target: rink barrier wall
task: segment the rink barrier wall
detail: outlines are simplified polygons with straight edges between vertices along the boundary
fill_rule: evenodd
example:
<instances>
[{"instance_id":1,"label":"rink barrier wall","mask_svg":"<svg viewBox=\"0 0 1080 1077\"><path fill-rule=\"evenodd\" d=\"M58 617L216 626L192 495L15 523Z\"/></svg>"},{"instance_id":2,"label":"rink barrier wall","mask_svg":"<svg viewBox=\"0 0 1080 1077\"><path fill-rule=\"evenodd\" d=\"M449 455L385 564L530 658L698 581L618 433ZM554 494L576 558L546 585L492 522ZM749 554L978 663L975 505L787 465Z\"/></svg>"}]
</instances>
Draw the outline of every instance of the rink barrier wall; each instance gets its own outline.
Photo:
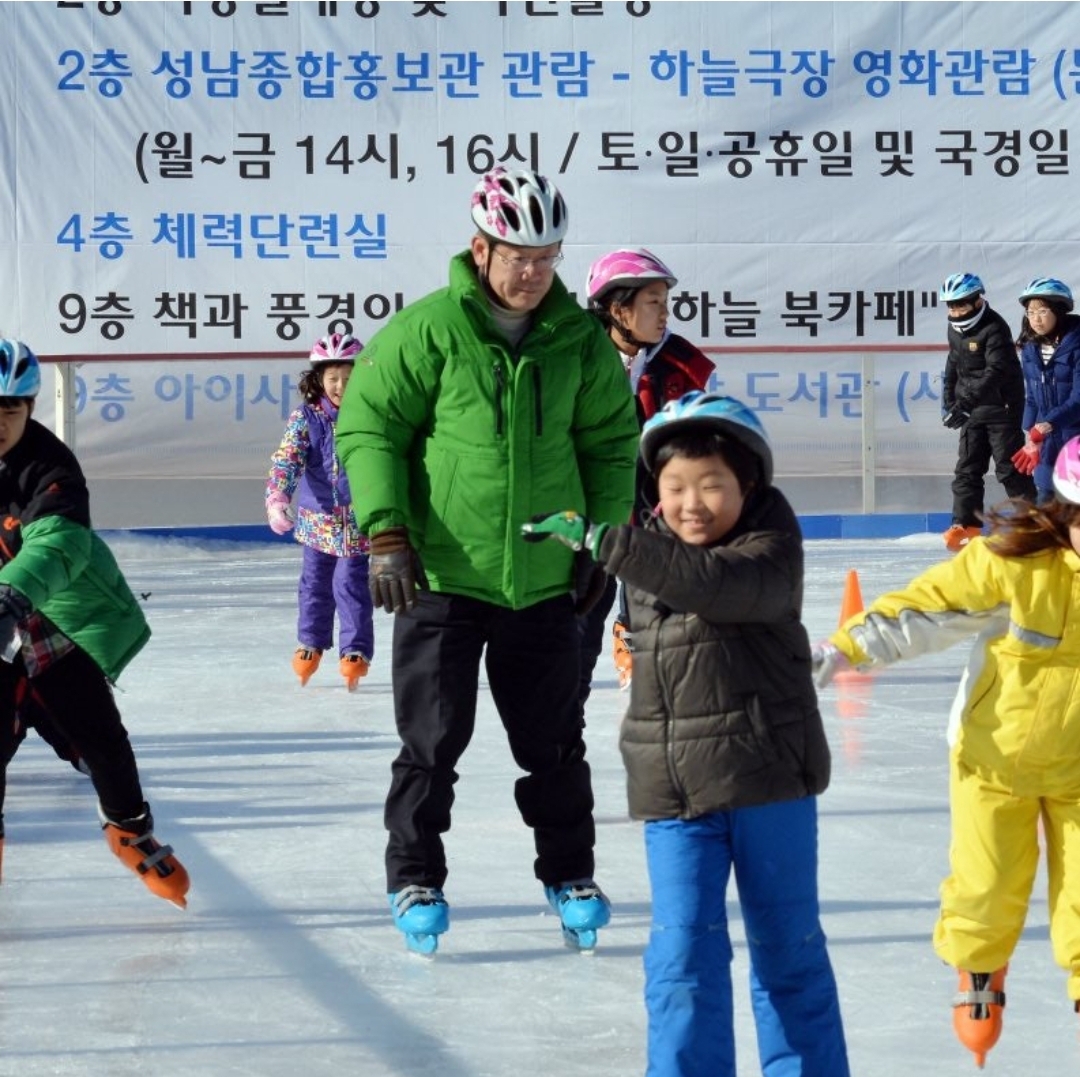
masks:
<instances>
[{"instance_id":1,"label":"rink barrier wall","mask_svg":"<svg viewBox=\"0 0 1080 1077\"><path fill-rule=\"evenodd\" d=\"M895 514L842 514L800 515L798 519L806 540L840 539L873 539L898 538L916 534L943 532L953 522L950 513L899 513ZM277 536L263 524L185 527L158 527L106 530L99 532L106 540L111 536L135 536L247 543L291 543L295 541L291 535Z\"/></svg>"}]
</instances>

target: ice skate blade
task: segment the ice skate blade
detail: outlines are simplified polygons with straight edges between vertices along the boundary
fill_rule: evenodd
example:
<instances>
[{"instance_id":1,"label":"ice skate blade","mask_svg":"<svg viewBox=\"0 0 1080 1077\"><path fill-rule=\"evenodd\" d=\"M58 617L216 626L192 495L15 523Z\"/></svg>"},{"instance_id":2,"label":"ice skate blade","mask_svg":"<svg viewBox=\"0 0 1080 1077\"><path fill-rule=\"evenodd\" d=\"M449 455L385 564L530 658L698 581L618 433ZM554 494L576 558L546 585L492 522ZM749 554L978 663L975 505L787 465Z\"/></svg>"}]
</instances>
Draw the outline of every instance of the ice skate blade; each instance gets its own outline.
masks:
<instances>
[{"instance_id":1,"label":"ice skate blade","mask_svg":"<svg viewBox=\"0 0 1080 1077\"><path fill-rule=\"evenodd\" d=\"M593 954L597 943L597 929L572 929L563 927L563 939L567 948L584 954Z\"/></svg>"},{"instance_id":2,"label":"ice skate blade","mask_svg":"<svg viewBox=\"0 0 1080 1077\"><path fill-rule=\"evenodd\" d=\"M437 951L439 938L437 934L413 934L405 933L406 946L409 951L420 956L427 958L433 957Z\"/></svg>"}]
</instances>

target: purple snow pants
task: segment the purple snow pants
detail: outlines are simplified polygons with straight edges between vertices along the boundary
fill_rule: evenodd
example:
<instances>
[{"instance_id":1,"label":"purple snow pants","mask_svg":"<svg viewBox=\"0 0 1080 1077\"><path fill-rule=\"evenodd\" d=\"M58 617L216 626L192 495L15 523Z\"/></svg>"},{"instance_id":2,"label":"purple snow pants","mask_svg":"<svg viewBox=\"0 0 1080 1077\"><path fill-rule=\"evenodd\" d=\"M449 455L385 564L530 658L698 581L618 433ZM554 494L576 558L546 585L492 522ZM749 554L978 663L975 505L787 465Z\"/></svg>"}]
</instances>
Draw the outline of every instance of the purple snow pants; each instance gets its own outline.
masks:
<instances>
[{"instance_id":1,"label":"purple snow pants","mask_svg":"<svg viewBox=\"0 0 1080 1077\"><path fill-rule=\"evenodd\" d=\"M333 645L334 616L336 611L339 626L338 649L340 655L359 652L370 661L374 656L374 642L372 604L368 586L369 560L365 553L341 558L304 545L302 565L298 588L298 620L297 639L300 644L322 651L330 650Z\"/></svg>"}]
</instances>

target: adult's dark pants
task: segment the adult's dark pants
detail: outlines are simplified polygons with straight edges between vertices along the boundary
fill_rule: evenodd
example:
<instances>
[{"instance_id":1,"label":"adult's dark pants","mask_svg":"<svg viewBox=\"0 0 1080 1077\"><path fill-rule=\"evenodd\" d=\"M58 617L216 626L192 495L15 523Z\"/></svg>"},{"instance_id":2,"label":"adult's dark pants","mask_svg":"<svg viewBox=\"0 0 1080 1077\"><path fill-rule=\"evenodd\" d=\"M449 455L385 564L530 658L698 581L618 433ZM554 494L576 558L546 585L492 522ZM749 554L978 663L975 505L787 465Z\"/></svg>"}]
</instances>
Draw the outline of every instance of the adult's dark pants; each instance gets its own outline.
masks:
<instances>
[{"instance_id":1,"label":"adult's dark pants","mask_svg":"<svg viewBox=\"0 0 1080 1077\"><path fill-rule=\"evenodd\" d=\"M605 643L605 630L608 616L615 603L620 584L615 576L608 576L604 592L599 600L589 612L577 618L578 635L580 646L579 704L582 716L591 690L593 677L596 665Z\"/></svg>"},{"instance_id":2,"label":"adult's dark pants","mask_svg":"<svg viewBox=\"0 0 1080 1077\"><path fill-rule=\"evenodd\" d=\"M981 515L984 509L985 477L992 459L995 466L995 475L1009 497L1035 501L1036 489L1033 479L1016 471L1010 459L1024 444L1024 435L1016 423L983 423L971 419L960 431L957 461L952 485L953 499L952 520L956 524L975 527L982 525Z\"/></svg>"},{"instance_id":3,"label":"adult's dark pants","mask_svg":"<svg viewBox=\"0 0 1080 1077\"><path fill-rule=\"evenodd\" d=\"M77 647L28 682L37 703L47 714L56 730L75 747L86 762L103 811L109 818L119 821L139 816L145 807L133 750L114 700L112 689L100 668L85 652ZM13 663L0 662L0 760L9 760L16 747L15 719L18 699L27 690L25 666L20 658ZM0 810L6 789L6 766L0 773Z\"/></svg>"},{"instance_id":4,"label":"adult's dark pants","mask_svg":"<svg viewBox=\"0 0 1080 1077\"><path fill-rule=\"evenodd\" d=\"M402 747L392 766L391 784L385 807L385 824L389 834L386 856L388 891L393 893L410 884L443 888L448 872L442 836L450 829L458 762L474 733L481 657L484 661L491 695L507 735L512 758L525 774L515 782L515 799L524 821L535 832L535 875L545 886L592 877L594 870L593 796L578 702L578 635L572 600L568 594L516 611L458 595L421 592L412 611L395 616L392 663L395 716Z\"/></svg>"}]
</instances>

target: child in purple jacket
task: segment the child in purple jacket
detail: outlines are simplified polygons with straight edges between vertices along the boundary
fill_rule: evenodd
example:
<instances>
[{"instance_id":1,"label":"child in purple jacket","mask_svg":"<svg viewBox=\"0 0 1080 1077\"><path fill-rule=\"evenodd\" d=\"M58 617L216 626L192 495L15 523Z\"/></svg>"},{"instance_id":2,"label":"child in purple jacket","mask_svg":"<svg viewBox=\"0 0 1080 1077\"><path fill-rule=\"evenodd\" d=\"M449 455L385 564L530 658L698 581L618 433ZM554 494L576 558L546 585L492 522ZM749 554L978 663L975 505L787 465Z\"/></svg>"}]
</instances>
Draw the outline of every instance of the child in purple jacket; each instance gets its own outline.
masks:
<instances>
[{"instance_id":1,"label":"child in purple jacket","mask_svg":"<svg viewBox=\"0 0 1080 1077\"><path fill-rule=\"evenodd\" d=\"M295 538L304 548L298 591L298 646L293 656L292 667L304 686L317 669L324 651L332 647L334 616L338 613L340 672L351 692L368 671L374 650L372 608L368 584L368 541L359 531L352 508L347 477L337 458L334 445L334 428L341 399L362 345L350 334L333 333L316 341L310 356L311 367L300 376L299 387L304 403L290 415L280 446L273 455L266 491L266 510L270 528L279 535L295 529ZM298 490L295 515L289 506Z\"/></svg>"}]
</instances>

